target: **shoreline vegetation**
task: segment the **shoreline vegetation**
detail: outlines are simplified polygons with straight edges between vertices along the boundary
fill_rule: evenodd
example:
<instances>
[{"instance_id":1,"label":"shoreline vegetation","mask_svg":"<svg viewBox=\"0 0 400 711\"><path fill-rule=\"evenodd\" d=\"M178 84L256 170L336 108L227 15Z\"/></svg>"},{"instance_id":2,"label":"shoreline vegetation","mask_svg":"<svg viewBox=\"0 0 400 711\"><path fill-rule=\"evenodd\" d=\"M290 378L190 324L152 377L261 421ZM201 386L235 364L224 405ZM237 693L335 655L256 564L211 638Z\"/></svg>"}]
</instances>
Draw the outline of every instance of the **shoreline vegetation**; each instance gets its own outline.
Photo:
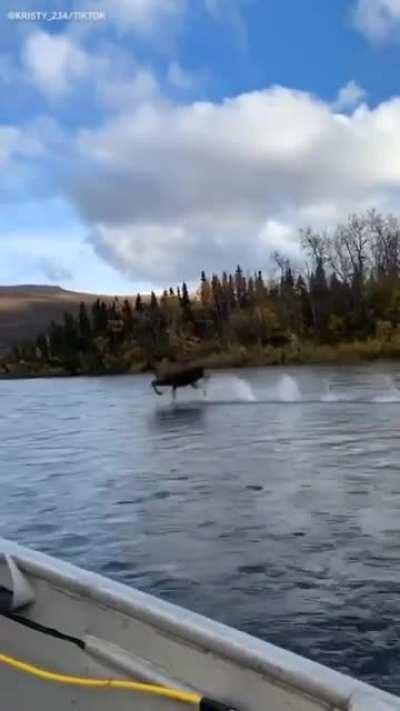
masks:
<instances>
[{"instance_id":1,"label":"shoreline vegetation","mask_svg":"<svg viewBox=\"0 0 400 711\"><path fill-rule=\"evenodd\" d=\"M209 369L261 366L342 363L400 358L400 223L396 218L371 211L363 215L353 215L330 234L307 230L300 233L305 265L302 269L277 252L273 256L277 277L266 279L261 271L246 275L239 265L232 274L225 273L208 276L203 270L198 289L190 293L186 283L149 298L139 295L132 301L127 299L97 300L90 305L82 301L77 316L66 311L62 323L51 322L47 330L34 340L15 344L11 352L0 360L0 378L59 377L70 375L104 375L145 372L167 368L168 364L199 365Z\"/></svg>"},{"instance_id":2,"label":"shoreline vegetation","mask_svg":"<svg viewBox=\"0 0 400 711\"><path fill-rule=\"evenodd\" d=\"M194 358L183 364L201 365L206 369L215 370L243 368L306 365L344 365L389 360L400 360L400 332L393 340L383 341L376 339L339 343L334 345L316 344L311 342L299 343L295 348L248 348L230 349L217 353L212 353L199 359ZM89 376L134 375L142 373L150 373L167 365L168 360L154 366L142 361L130 363L128 357L125 364L111 362L108 367L101 369L86 370L82 368L70 369L53 366L38 367L36 363L11 364L7 359L7 370L0 367L0 380L8 380Z\"/></svg>"}]
</instances>

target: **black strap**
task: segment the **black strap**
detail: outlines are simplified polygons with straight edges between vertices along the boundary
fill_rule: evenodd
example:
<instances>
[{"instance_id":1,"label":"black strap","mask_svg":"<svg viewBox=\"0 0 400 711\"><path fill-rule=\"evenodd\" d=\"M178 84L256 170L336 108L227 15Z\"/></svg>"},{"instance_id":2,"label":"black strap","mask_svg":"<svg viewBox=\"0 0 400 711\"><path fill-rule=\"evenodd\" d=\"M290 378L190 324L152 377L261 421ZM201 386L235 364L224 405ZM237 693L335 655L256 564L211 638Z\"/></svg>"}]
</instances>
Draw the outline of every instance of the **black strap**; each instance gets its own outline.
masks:
<instances>
[{"instance_id":1,"label":"black strap","mask_svg":"<svg viewBox=\"0 0 400 711\"><path fill-rule=\"evenodd\" d=\"M13 592L4 587L0 585L0 614L5 614L11 611L12 605L13 596Z\"/></svg>"},{"instance_id":2,"label":"black strap","mask_svg":"<svg viewBox=\"0 0 400 711\"><path fill-rule=\"evenodd\" d=\"M231 706L227 705L206 697L202 697L199 707L200 711L237 711Z\"/></svg>"},{"instance_id":3,"label":"black strap","mask_svg":"<svg viewBox=\"0 0 400 711\"><path fill-rule=\"evenodd\" d=\"M75 645L84 650L86 646L84 641L76 637L64 633L56 629L41 625L41 624L17 614L9 612L4 614L5 617L17 623L46 635L65 641L67 641Z\"/></svg>"},{"instance_id":4,"label":"black strap","mask_svg":"<svg viewBox=\"0 0 400 711\"><path fill-rule=\"evenodd\" d=\"M13 592L4 587L0 586L0 614L9 619L17 623L46 635L74 644L81 649L85 649L85 642L78 638L64 633L54 628L48 627L16 613L12 612L12 608Z\"/></svg>"}]
</instances>

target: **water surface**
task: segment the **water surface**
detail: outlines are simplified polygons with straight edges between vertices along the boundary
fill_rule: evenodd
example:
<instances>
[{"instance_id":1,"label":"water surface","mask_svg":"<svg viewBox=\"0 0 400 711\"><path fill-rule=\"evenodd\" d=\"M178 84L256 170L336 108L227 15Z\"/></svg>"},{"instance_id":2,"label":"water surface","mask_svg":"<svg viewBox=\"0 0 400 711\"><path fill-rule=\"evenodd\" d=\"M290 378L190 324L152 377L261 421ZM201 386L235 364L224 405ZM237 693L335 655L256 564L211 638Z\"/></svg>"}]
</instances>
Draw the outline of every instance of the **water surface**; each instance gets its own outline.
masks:
<instances>
[{"instance_id":1,"label":"water surface","mask_svg":"<svg viewBox=\"0 0 400 711\"><path fill-rule=\"evenodd\" d=\"M378 364L363 367L260 369L213 375L206 399L189 388L173 406L168 393L159 399L149 387L150 376L0 381L1 412L0 427L0 535L14 539L207 615L400 694L399 622L400 618L400 474L399 469L400 377L394 364Z\"/></svg>"}]
</instances>

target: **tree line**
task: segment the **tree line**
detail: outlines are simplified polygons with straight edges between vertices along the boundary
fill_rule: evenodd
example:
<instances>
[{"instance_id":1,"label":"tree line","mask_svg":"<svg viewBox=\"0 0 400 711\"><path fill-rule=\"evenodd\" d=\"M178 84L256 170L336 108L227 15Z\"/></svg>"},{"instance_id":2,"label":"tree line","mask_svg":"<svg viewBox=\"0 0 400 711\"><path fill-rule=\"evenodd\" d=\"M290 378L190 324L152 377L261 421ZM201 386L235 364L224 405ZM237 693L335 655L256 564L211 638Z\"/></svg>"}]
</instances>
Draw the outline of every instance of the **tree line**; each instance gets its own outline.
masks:
<instances>
[{"instance_id":1,"label":"tree line","mask_svg":"<svg viewBox=\"0 0 400 711\"><path fill-rule=\"evenodd\" d=\"M273 255L275 275L267 279L261 270L248 274L238 265L234 272L208 275L202 270L198 289L190 294L186 282L177 288L170 288L158 296L153 291L149 297L138 294L134 300L115 298L109 301L98 299L90 305L81 302L78 314L65 313L62 323L51 322L47 332L40 335L35 342L14 347L14 357L65 368L68 372L125 370L133 363L142 363L145 369L162 360L177 361L197 359L235 347L250 349L254 347L278 349L296 348L296 344L306 341L315 344L336 344L375 337L391 338L400 322L400 224L397 218L371 211L362 215L352 215L332 232L317 232L310 229L301 232L301 245L304 258L294 263L278 252Z\"/></svg>"}]
</instances>

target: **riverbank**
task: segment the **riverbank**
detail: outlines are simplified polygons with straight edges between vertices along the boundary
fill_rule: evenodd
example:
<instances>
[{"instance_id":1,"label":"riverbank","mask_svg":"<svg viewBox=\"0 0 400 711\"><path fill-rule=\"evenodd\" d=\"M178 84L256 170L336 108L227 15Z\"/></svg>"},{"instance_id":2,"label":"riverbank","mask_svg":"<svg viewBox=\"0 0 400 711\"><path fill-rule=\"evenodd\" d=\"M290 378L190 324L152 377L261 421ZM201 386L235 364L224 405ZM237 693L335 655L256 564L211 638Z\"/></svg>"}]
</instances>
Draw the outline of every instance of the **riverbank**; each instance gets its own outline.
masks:
<instances>
[{"instance_id":1,"label":"riverbank","mask_svg":"<svg viewBox=\"0 0 400 711\"><path fill-rule=\"evenodd\" d=\"M359 363L377 360L400 360L400 336L389 340L370 339L366 341L357 341L332 345L328 344L317 344L310 342L298 343L279 348L258 345L250 347L234 346L218 352L202 353L201 356L194 352L189 360L186 355L185 362L211 369L243 368L290 365ZM9 372L0 372L0 379L5 380L32 378L46 378L132 374L152 372L152 368L144 361L131 361L128 357L124 358L119 357L114 361L110 361L108 367L98 370L77 369L73 372L64 368L45 367L38 363L15 363L7 361L6 367Z\"/></svg>"},{"instance_id":2,"label":"riverbank","mask_svg":"<svg viewBox=\"0 0 400 711\"><path fill-rule=\"evenodd\" d=\"M236 347L220 353L215 353L205 357L201 360L202 366L212 368L245 367L257 367L282 365L333 364L364 362L376 360L393 360L400 359L400 337L389 341L385 341L377 339L370 339L366 341L343 342L335 345L306 342L279 348L256 346L249 348Z\"/></svg>"}]
</instances>

